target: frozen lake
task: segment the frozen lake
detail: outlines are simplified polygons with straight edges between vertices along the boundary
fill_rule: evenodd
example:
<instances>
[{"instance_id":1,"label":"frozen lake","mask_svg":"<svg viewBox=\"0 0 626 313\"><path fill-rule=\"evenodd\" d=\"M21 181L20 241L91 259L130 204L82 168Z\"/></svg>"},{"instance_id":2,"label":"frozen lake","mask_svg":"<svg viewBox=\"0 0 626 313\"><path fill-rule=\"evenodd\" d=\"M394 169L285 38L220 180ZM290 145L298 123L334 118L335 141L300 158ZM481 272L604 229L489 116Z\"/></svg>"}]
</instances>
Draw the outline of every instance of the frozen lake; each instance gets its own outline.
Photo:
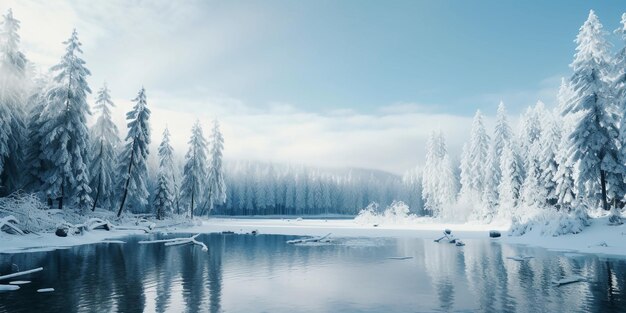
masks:
<instances>
[{"instance_id":1,"label":"frozen lake","mask_svg":"<svg viewBox=\"0 0 626 313\"><path fill-rule=\"evenodd\" d=\"M196 246L165 247L161 244L136 244L140 240L146 240L146 236L124 237L125 244L106 243L78 246L61 250L15 254L0 254L0 274L13 272L16 265L21 270L43 266L45 271L14 279L33 281L19 290L0 293L0 312L304 312L475 312L563 312L616 311L626 308L626 260L551 251L484 240L466 240L464 247L411 238L338 238L333 244L301 246L285 244L286 240L299 237L278 235L258 235L207 234L197 237L209 246L208 254ZM551 281L572 274L584 276L588 281L557 287ZM507 257L531 254L534 258L520 263ZM152 235L151 239L185 237L189 235ZM55 288L52 293L36 293L39 288Z\"/></svg>"}]
</instances>

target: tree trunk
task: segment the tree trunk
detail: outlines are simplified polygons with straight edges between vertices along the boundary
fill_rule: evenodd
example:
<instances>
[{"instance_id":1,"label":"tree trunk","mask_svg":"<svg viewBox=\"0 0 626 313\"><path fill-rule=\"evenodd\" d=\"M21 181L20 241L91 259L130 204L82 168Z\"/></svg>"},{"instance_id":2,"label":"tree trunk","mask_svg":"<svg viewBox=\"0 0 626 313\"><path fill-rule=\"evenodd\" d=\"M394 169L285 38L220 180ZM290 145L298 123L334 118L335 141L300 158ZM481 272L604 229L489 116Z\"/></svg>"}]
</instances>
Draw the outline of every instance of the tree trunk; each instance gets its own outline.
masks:
<instances>
[{"instance_id":1,"label":"tree trunk","mask_svg":"<svg viewBox=\"0 0 626 313\"><path fill-rule=\"evenodd\" d=\"M126 200L128 191L128 188L130 181L131 176L130 175L134 158L134 146L131 152L131 155L128 170L128 176L127 180L125 184L123 197L116 217L120 217Z\"/></svg>"},{"instance_id":2,"label":"tree trunk","mask_svg":"<svg viewBox=\"0 0 626 313\"><path fill-rule=\"evenodd\" d=\"M63 205L64 189L64 181L63 181L60 188L60 197L58 199L58 209L61 210L63 209Z\"/></svg>"},{"instance_id":3,"label":"tree trunk","mask_svg":"<svg viewBox=\"0 0 626 313\"><path fill-rule=\"evenodd\" d=\"M96 196L94 200L93 206L92 207L92 211L95 211L96 206L99 198L101 186L101 172L98 176L98 184Z\"/></svg>"},{"instance_id":4,"label":"tree trunk","mask_svg":"<svg viewBox=\"0 0 626 313\"><path fill-rule=\"evenodd\" d=\"M175 199L176 203L177 214L180 215L179 197L179 192L177 187L176 180L174 173L172 173L172 179L174 186Z\"/></svg>"},{"instance_id":5,"label":"tree trunk","mask_svg":"<svg viewBox=\"0 0 626 313\"><path fill-rule=\"evenodd\" d=\"M191 200L190 213L190 217L192 220L193 216L194 201L195 187L195 186L192 186Z\"/></svg>"},{"instance_id":6,"label":"tree trunk","mask_svg":"<svg viewBox=\"0 0 626 313\"><path fill-rule=\"evenodd\" d=\"M608 207L607 199L606 184L605 171L604 170L600 170L601 185L602 193L602 199L603 209L607 211L609 210L609 205Z\"/></svg>"}]
</instances>

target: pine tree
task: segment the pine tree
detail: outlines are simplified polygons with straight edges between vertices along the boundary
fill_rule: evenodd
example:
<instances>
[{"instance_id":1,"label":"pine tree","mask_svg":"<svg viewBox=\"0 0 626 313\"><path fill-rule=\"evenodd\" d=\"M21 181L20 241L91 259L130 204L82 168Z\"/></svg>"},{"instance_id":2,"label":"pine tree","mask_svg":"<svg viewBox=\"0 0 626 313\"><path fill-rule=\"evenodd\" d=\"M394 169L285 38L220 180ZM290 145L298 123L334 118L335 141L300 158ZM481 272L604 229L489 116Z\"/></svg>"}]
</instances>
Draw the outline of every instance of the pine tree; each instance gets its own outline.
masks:
<instances>
[{"instance_id":1,"label":"pine tree","mask_svg":"<svg viewBox=\"0 0 626 313\"><path fill-rule=\"evenodd\" d=\"M511 213L518 204L522 185L522 166L520 158L513 143L514 142L508 142L505 146L501 155L502 173L502 178L499 187L499 202L503 213L507 208Z\"/></svg>"},{"instance_id":2,"label":"pine tree","mask_svg":"<svg viewBox=\"0 0 626 313\"><path fill-rule=\"evenodd\" d=\"M495 139L490 146L485 172L485 183L482 198L485 208L485 209L480 218L487 220L495 214L495 210L498 204L498 188L501 179L500 158L500 154L496 154L497 146Z\"/></svg>"},{"instance_id":3,"label":"pine tree","mask_svg":"<svg viewBox=\"0 0 626 313\"><path fill-rule=\"evenodd\" d=\"M469 174L469 183L471 198L474 202L479 202L480 204L485 182L485 168L487 163L489 146L489 137L486 132L482 114L479 109L475 115L473 120L471 134L469 150L469 166L468 170Z\"/></svg>"},{"instance_id":4,"label":"pine tree","mask_svg":"<svg viewBox=\"0 0 626 313\"><path fill-rule=\"evenodd\" d=\"M51 82L45 79L41 79L36 82L35 92L30 96L28 101L30 109L28 116L27 127L27 141L25 155L25 186L28 191L37 191L41 190L42 184L41 177L44 168L50 167L44 164L44 159L42 158L43 144L42 145L43 135L41 129L44 122L41 117L47 105L46 91L51 87L47 85Z\"/></svg>"},{"instance_id":5,"label":"pine tree","mask_svg":"<svg viewBox=\"0 0 626 313\"><path fill-rule=\"evenodd\" d=\"M428 139L426 145L426 154L422 179L422 197L425 209L435 215L441 205L438 203L437 192L438 194L437 186L438 184L437 179L439 176L438 167L440 160L439 151L437 151L439 146L437 133L432 131Z\"/></svg>"},{"instance_id":6,"label":"pine tree","mask_svg":"<svg viewBox=\"0 0 626 313\"><path fill-rule=\"evenodd\" d=\"M173 149L170 143L170 136L168 128L166 127L163 133L163 138L158 148L159 164L159 172L157 178L157 183L153 205L155 207L157 219L163 219L166 214L172 213L176 198L175 193L174 178Z\"/></svg>"},{"instance_id":7,"label":"pine tree","mask_svg":"<svg viewBox=\"0 0 626 313\"><path fill-rule=\"evenodd\" d=\"M198 120L192 128L192 134L189 143L189 149L185 157L186 162L184 166L182 183L181 184L181 197L183 201L189 205L189 215L192 219L194 215L194 207L196 203L202 203L204 196L203 192L207 186L206 180L208 176L207 173L208 166L207 153L207 142L203 135L202 128Z\"/></svg>"},{"instance_id":8,"label":"pine tree","mask_svg":"<svg viewBox=\"0 0 626 313\"><path fill-rule=\"evenodd\" d=\"M539 198L540 200L540 205L555 205L558 199L557 190L556 191L557 186L554 180L558 172L557 153L559 149L559 144L561 140L561 129L560 125L552 114L547 114L542 120L542 135L540 139L540 150L539 161L541 172L539 179L539 184L541 193Z\"/></svg>"},{"instance_id":9,"label":"pine tree","mask_svg":"<svg viewBox=\"0 0 626 313\"><path fill-rule=\"evenodd\" d=\"M94 201L92 209L94 211L98 203L99 199L102 199L101 205L106 208L112 208L112 200L114 196L115 169L118 159L117 150L120 144L119 133L116 125L113 123L111 115L111 108L115 106L111 99L109 91L106 84L97 92L96 103L94 109L100 111L100 115L92 129L92 144L91 153L92 157L90 166L91 180L90 186L94 194Z\"/></svg>"},{"instance_id":10,"label":"pine tree","mask_svg":"<svg viewBox=\"0 0 626 313\"><path fill-rule=\"evenodd\" d=\"M20 22L14 18L10 8L3 17L0 47L0 174L0 195L9 193L19 188L23 185L22 179L25 168L23 160L27 133L26 128L26 121L25 106L27 99L26 83L27 79L26 73L27 59L19 49L20 37L18 33L20 26Z\"/></svg>"},{"instance_id":11,"label":"pine tree","mask_svg":"<svg viewBox=\"0 0 626 313\"><path fill-rule=\"evenodd\" d=\"M226 199L226 186L224 180L222 161L222 157L224 145L224 139L220 131L218 120L213 120L213 128L211 137L210 158L211 156L209 167L208 180L207 185L208 183L209 210L212 210L214 204L221 205L225 203ZM271 175L273 179L273 170ZM273 191L277 188L273 188Z\"/></svg>"},{"instance_id":12,"label":"pine tree","mask_svg":"<svg viewBox=\"0 0 626 313\"><path fill-rule=\"evenodd\" d=\"M617 111L612 102L608 91L606 77L610 59L608 53L609 43L605 40L603 28L594 12L590 11L588 19L581 28L576 40L577 46L574 60L571 65L574 72L571 79L574 97L563 113L568 114L578 114L579 116L570 136L569 158L577 165L578 174L576 183L579 197L585 194L592 202L601 203L605 210L609 209L607 198L612 192L609 186L617 186L622 180L622 165L617 163ZM599 180L600 188L596 185Z\"/></svg>"},{"instance_id":13,"label":"pine tree","mask_svg":"<svg viewBox=\"0 0 626 313\"><path fill-rule=\"evenodd\" d=\"M613 84L615 90L614 95L616 102L616 107L622 112L619 120L618 149L618 162L623 166L626 162L626 116L624 113L626 109L626 44L618 53L615 59L614 71L615 73L615 80ZM614 31L619 34L626 43L626 13L623 13L621 20L621 27ZM618 206L614 203L611 214L613 221L618 224L620 223L620 214L618 210ZM623 179L620 183L626 183L626 174L622 170ZM624 200L615 196L615 202Z\"/></svg>"},{"instance_id":14,"label":"pine tree","mask_svg":"<svg viewBox=\"0 0 626 313\"><path fill-rule=\"evenodd\" d=\"M90 112L86 99L87 93L91 93L85 77L91 74L85 67L85 62L78 56L82 52L76 31L74 30L70 38L63 43L67 45L65 54L60 63L50 69L56 73L54 79L55 85L48 91L46 96L48 103L42 115L43 123L40 129L40 134L42 138L42 157L48 165L42 174L43 187L48 199L57 198L59 202L59 208L63 207L63 197L70 196L74 199L73 203L79 210L86 210L91 203L88 168L86 163L89 159L89 133L86 123L87 116Z\"/></svg>"},{"instance_id":15,"label":"pine tree","mask_svg":"<svg viewBox=\"0 0 626 313\"><path fill-rule=\"evenodd\" d=\"M137 97L132 100L135 104L132 110L126 114L128 132L125 140L126 143L120 155L118 171L118 185L117 189L121 192L122 196L117 216L121 216L123 210L128 197L130 197L131 206L144 207L147 203L149 194L147 190L147 184L145 180L148 176L147 165L147 161L151 139L149 120L151 112L147 106L147 102L145 88L142 87L138 93Z\"/></svg>"}]
</instances>

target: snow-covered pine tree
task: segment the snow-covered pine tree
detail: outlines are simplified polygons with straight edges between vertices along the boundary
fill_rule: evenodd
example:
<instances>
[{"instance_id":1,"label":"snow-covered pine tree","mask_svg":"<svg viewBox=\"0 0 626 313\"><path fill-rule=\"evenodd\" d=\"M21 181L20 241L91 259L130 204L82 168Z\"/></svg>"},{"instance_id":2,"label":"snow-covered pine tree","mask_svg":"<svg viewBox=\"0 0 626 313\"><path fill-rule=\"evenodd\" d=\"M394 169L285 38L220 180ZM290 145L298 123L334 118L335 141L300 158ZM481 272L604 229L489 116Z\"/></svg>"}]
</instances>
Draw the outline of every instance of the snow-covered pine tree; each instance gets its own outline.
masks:
<instances>
[{"instance_id":1,"label":"snow-covered pine tree","mask_svg":"<svg viewBox=\"0 0 626 313\"><path fill-rule=\"evenodd\" d=\"M562 140L559 145L557 154L556 155L556 160L558 165L557 170L553 179L555 186L556 203L557 209L569 212L572 208L572 204L576 198L575 192L574 169L574 165L569 159L569 153L568 149L569 145L568 141Z\"/></svg>"},{"instance_id":2,"label":"snow-covered pine tree","mask_svg":"<svg viewBox=\"0 0 626 313\"><path fill-rule=\"evenodd\" d=\"M208 200L209 213L215 204L220 205L224 204L226 200L226 188L223 171L222 159L224 144L224 139L221 133L218 120L214 120L212 132L210 140L210 158L211 156L208 172L208 179L207 183L208 191ZM273 171L271 166L270 171L273 179Z\"/></svg>"},{"instance_id":3,"label":"snow-covered pine tree","mask_svg":"<svg viewBox=\"0 0 626 313\"><path fill-rule=\"evenodd\" d=\"M168 128L166 127L163 133L163 138L158 148L159 166L159 170L157 178L157 183L153 205L154 206L157 219L163 219L166 214L172 213L176 198L174 184L174 178L173 149L170 143L170 134Z\"/></svg>"},{"instance_id":4,"label":"snow-covered pine tree","mask_svg":"<svg viewBox=\"0 0 626 313\"><path fill-rule=\"evenodd\" d=\"M614 60L614 70L615 79L613 83L614 95L616 102L616 107L622 112L619 118L620 122L619 121L618 149L618 162L622 165L626 164L626 114L624 114L626 107L626 44L617 54ZM623 13L621 20L621 27L614 31L621 36L622 40L626 42L626 13ZM618 210L618 206L614 203L611 214L612 218L617 225L622 221ZM623 172L623 183L626 183L626 173ZM615 199L621 202L625 199Z\"/></svg>"},{"instance_id":5,"label":"snow-covered pine tree","mask_svg":"<svg viewBox=\"0 0 626 313\"><path fill-rule=\"evenodd\" d=\"M121 216L125 204L130 196L130 205L142 207L148 203L148 197L147 184L145 180L147 177L147 160L149 153L149 147L151 140L151 135L149 122L151 111L147 106L147 102L145 88L142 87L138 93L137 97L132 100L136 102L132 110L126 114L128 130L125 146L120 154L118 170L118 185L117 189L122 195L117 216Z\"/></svg>"},{"instance_id":6,"label":"snow-covered pine tree","mask_svg":"<svg viewBox=\"0 0 626 313\"><path fill-rule=\"evenodd\" d=\"M607 72L610 60L608 53L609 43L605 40L603 27L594 12L590 11L588 18L581 28L576 40L577 45L574 60L571 65L574 72L571 81L574 97L565 110L565 114L579 114L570 137L569 157L577 166L578 172L576 184L579 198L584 195L594 204L601 203L604 210L609 210L609 205L607 199L611 192L607 187L616 186L623 180L622 176L623 166L617 162L617 142L618 134L617 123L618 119L617 112L607 87ZM611 222L618 222L619 218L611 215Z\"/></svg>"},{"instance_id":7,"label":"snow-covered pine tree","mask_svg":"<svg viewBox=\"0 0 626 313\"><path fill-rule=\"evenodd\" d=\"M493 139L490 148L488 162L485 173L486 175L485 189L483 193L483 202L492 212L498 204L498 188L501 178L501 167L500 160L504 147L513 137L513 133L509 125L504 103L501 101L498 106Z\"/></svg>"},{"instance_id":8,"label":"snow-covered pine tree","mask_svg":"<svg viewBox=\"0 0 626 313\"><path fill-rule=\"evenodd\" d=\"M105 208L112 209L112 203L115 192L115 175L118 158L117 152L120 145L119 133L116 125L113 123L111 115L111 108L115 106L111 99L110 92L105 84L97 93L95 105L94 109L100 111L100 115L92 129L92 142L91 155L92 157L90 166L91 182L90 186L93 192L93 198L94 200L92 210L94 210L98 204Z\"/></svg>"},{"instance_id":9,"label":"snow-covered pine tree","mask_svg":"<svg viewBox=\"0 0 626 313\"><path fill-rule=\"evenodd\" d=\"M465 143L462 148L461 159L459 167L460 173L460 190L459 195L460 201L464 202L469 200L471 187L470 172L470 158L469 147L468 143Z\"/></svg>"},{"instance_id":10,"label":"snow-covered pine tree","mask_svg":"<svg viewBox=\"0 0 626 313\"><path fill-rule=\"evenodd\" d=\"M538 140L530 144L529 149L526 154L525 168L524 172L525 176L522 187L522 195L521 197L524 203L530 206L538 206L542 201L542 194L540 183L541 172L540 163L540 158L541 148Z\"/></svg>"},{"instance_id":11,"label":"snow-covered pine tree","mask_svg":"<svg viewBox=\"0 0 626 313\"><path fill-rule=\"evenodd\" d=\"M469 150L469 179L471 198L474 203L482 205L482 194L484 190L485 178L485 169L487 162L489 150L489 137L486 132L484 124L484 119L480 110L477 110L472 124L471 135Z\"/></svg>"},{"instance_id":12,"label":"snow-covered pine tree","mask_svg":"<svg viewBox=\"0 0 626 313\"><path fill-rule=\"evenodd\" d=\"M439 175L438 168L440 162L440 158L438 150L439 143L438 142L439 138L436 132L432 131L428 139L426 145L426 153L422 179L422 197L424 204L424 208L434 216L440 207L440 203L438 203L438 192L437 188Z\"/></svg>"},{"instance_id":13,"label":"snow-covered pine tree","mask_svg":"<svg viewBox=\"0 0 626 313\"><path fill-rule=\"evenodd\" d=\"M560 121L557 121L557 117L550 113L545 115L542 119L542 134L540 140L540 145L541 149L539 157L540 170L539 185L541 193L539 200L539 204L543 206L548 205L552 206L556 204L558 197L556 188L557 186L554 180L557 174L558 168L557 157L556 155L559 149L559 144L561 140L561 128Z\"/></svg>"},{"instance_id":14,"label":"snow-covered pine tree","mask_svg":"<svg viewBox=\"0 0 626 313\"><path fill-rule=\"evenodd\" d=\"M454 218L452 209L456 201L456 197L458 193L458 185L453 168L453 166L448 154L446 153L440 161L438 166L439 170L440 180L439 178L437 187L439 194L439 201L440 206L438 210L441 217L448 220Z\"/></svg>"},{"instance_id":15,"label":"snow-covered pine tree","mask_svg":"<svg viewBox=\"0 0 626 313\"><path fill-rule=\"evenodd\" d=\"M27 59L19 49L20 37L18 33L21 23L13 17L11 8L3 17L0 46L0 195L9 193L23 186L24 154L27 133L26 128L26 115L25 110L27 98L27 77L26 73Z\"/></svg>"},{"instance_id":16,"label":"snow-covered pine tree","mask_svg":"<svg viewBox=\"0 0 626 313\"><path fill-rule=\"evenodd\" d=\"M555 184L556 206L558 210L562 210L568 212L572 209L572 205L576 197L575 193L574 170L574 164L569 158L569 138L572 131L576 116L564 113L568 108L573 96L573 92L569 83L565 78L562 78L560 87L557 96L559 117L558 118L562 123L561 139L558 145L555 159L557 166L557 171L552 179Z\"/></svg>"},{"instance_id":17,"label":"snow-covered pine tree","mask_svg":"<svg viewBox=\"0 0 626 313\"><path fill-rule=\"evenodd\" d=\"M75 29L70 38L63 43L67 45L65 54L62 58L60 63L52 67L51 71L56 72L53 87L48 90L46 96L48 103L42 115L43 123L40 129L40 134L42 138L42 157L48 164L42 174L43 187L48 199L55 198L59 200L59 208L63 207L63 198L69 196L73 198L73 204L82 211L88 208L92 200L90 195L88 162L89 158L89 131L85 121L90 112L86 99L87 93L91 93L85 77L91 74L85 66L85 62L78 55L83 52Z\"/></svg>"},{"instance_id":18,"label":"snow-covered pine tree","mask_svg":"<svg viewBox=\"0 0 626 313\"><path fill-rule=\"evenodd\" d=\"M510 214L513 213L515 207L518 205L519 201L523 178L522 177L522 163L512 140L506 143L501 156L502 172L502 178L499 187L499 201L501 209L501 213L506 213Z\"/></svg>"},{"instance_id":19,"label":"snow-covered pine tree","mask_svg":"<svg viewBox=\"0 0 626 313\"><path fill-rule=\"evenodd\" d=\"M204 190L206 190L207 171L208 167L207 152L207 142L203 135L202 128L198 119L192 128L192 134L189 143L189 149L185 157L185 163L183 173L183 178L181 184L181 199L185 203L189 205L189 216L193 219L194 207L197 203L202 203L205 197Z\"/></svg>"},{"instance_id":20,"label":"snow-covered pine tree","mask_svg":"<svg viewBox=\"0 0 626 313\"><path fill-rule=\"evenodd\" d=\"M497 154L496 142L494 139L490 147L485 172L485 182L482 196L482 200L484 204L484 210L479 219L488 220L495 215L495 211L498 204L498 188L501 179L500 160L500 154Z\"/></svg>"},{"instance_id":21,"label":"snow-covered pine tree","mask_svg":"<svg viewBox=\"0 0 626 313\"><path fill-rule=\"evenodd\" d=\"M508 121L505 104L501 101L498 106L495 125L494 130L494 136L493 141L495 149L495 154L497 157L501 155L505 145L513 138L513 133L509 124Z\"/></svg>"},{"instance_id":22,"label":"snow-covered pine tree","mask_svg":"<svg viewBox=\"0 0 626 313\"><path fill-rule=\"evenodd\" d=\"M50 80L43 78L37 80L35 84L34 93L29 97L28 102L30 108L28 116L27 127L27 141L25 155L25 165L26 169L24 177L26 190L31 191L40 191L42 184L41 178L43 169L49 167L44 164L44 160L41 155L42 151L42 139L41 128L44 122L41 118L42 113L44 112L47 105L46 92L49 88Z\"/></svg>"}]
</instances>

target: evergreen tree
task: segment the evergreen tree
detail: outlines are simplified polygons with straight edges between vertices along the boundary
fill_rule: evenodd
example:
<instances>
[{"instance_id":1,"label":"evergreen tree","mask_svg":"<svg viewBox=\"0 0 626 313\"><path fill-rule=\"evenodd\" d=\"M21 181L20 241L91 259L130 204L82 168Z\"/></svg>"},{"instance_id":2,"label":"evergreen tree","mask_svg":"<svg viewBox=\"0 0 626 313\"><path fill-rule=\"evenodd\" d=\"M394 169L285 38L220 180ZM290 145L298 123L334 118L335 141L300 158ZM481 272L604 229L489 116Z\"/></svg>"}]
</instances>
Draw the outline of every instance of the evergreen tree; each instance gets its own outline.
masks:
<instances>
[{"instance_id":1,"label":"evergreen tree","mask_svg":"<svg viewBox=\"0 0 626 313\"><path fill-rule=\"evenodd\" d=\"M182 183L181 184L181 197L183 201L189 205L189 215L192 219L194 215L194 207L196 203L202 203L205 195L203 192L207 186L206 180L208 176L207 173L208 166L207 153L207 142L203 135L202 128L198 120L192 128L192 134L189 143L189 149L185 157L186 162L184 166Z\"/></svg>"},{"instance_id":2,"label":"evergreen tree","mask_svg":"<svg viewBox=\"0 0 626 313\"><path fill-rule=\"evenodd\" d=\"M115 169L118 159L117 150L120 144L119 133L116 125L113 123L111 115L111 108L115 106L110 97L109 90L105 84L98 92L94 109L100 111L100 115L92 129L92 144L91 153L92 157L90 166L91 180L90 186L94 194L94 201L92 209L93 211L98 204L98 200L102 198L101 205L105 208L112 208L112 200L114 196Z\"/></svg>"},{"instance_id":3,"label":"evergreen tree","mask_svg":"<svg viewBox=\"0 0 626 313\"><path fill-rule=\"evenodd\" d=\"M498 204L498 188L501 179L500 160L500 154L496 154L497 146L495 139L490 146L485 172L485 183L482 198L484 205L484 211L479 218L488 220L495 214L495 210ZM503 142L506 144L507 141Z\"/></svg>"},{"instance_id":4,"label":"evergreen tree","mask_svg":"<svg viewBox=\"0 0 626 313\"><path fill-rule=\"evenodd\" d=\"M540 193L540 205L555 205L558 199L557 190L556 191L557 186L554 180L558 172L557 153L559 149L559 144L561 140L561 128L555 117L551 113L542 119L543 128L540 144L541 149L539 158L541 173L539 179Z\"/></svg>"},{"instance_id":5,"label":"evergreen tree","mask_svg":"<svg viewBox=\"0 0 626 313\"><path fill-rule=\"evenodd\" d=\"M426 154L422 179L422 198L424 202L425 210L429 211L434 216L440 207L437 196L438 192L437 188L438 183L437 180L439 176L438 167L440 162L439 145L437 133L432 131L428 139L426 145Z\"/></svg>"},{"instance_id":6,"label":"evergreen tree","mask_svg":"<svg viewBox=\"0 0 626 313\"><path fill-rule=\"evenodd\" d=\"M167 126L163 133L163 138L158 148L159 164L159 170L157 178L157 183L153 205L155 207L157 219L163 219L166 214L172 213L176 198L175 194L174 181L173 149L170 143L170 135Z\"/></svg>"},{"instance_id":7,"label":"evergreen tree","mask_svg":"<svg viewBox=\"0 0 626 313\"><path fill-rule=\"evenodd\" d=\"M45 161L42 157L42 146L43 135L41 131L43 123L41 116L47 106L46 91L51 87L47 85L51 82L44 79L39 79L36 84L35 92L30 96L28 101L30 109L28 116L27 127L27 141L25 155L25 185L27 190L32 191L40 191L42 186L41 176L43 169L49 167L43 163Z\"/></svg>"},{"instance_id":8,"label":"evergreen tree","mask_svg":"<svg viewBox=\"0 0 626 313\"><path fill-rule=\"evenodd\" d=\"M576 198L575 192L574 171L574 165L569 159L569 142L562 140L559 146L556 157L557 165L558 163L557 171L553 179L553 180L556 185L555 190L557 209L569 212L572 208L572 204Z\"/></svg>"},{"instance_id":9,"label":"evergreen tree","mask_svg":"<svg viewBox=\"0 0 626 313\"><path fill-rule=\"evenodd\" d=\"M22 180L25 168L23 160L27 133L25 107L27 99L26 83L27 79L26 73L27 59L19 49L20 37L18 33L20 26L20 22L14 18L10 8L3 17L0 47L0 195L9 193L19 188L24 184Z\"/></svg>"},{"instance_id":10,"label":"evergreen tree","mask_svg":"<svg viewBox=\"0 0 626 313\"><path fill-rule=\"evenodd\" d=\"M514 208L518 205L519 201L523 178L522 177L522 166L520 158L513 143L514 142L508 142L505 146L501 155L502 173L502 178L499 187L499 202L502 209L501 211L508 210L512 212Z\"/></svg>"},{"instance_id":11,"label":"evergreen tree","mask_svg":"<svg viewBox=\"0 0 626 313\"><path fill-rule=\"evenodd\" d=\"M504 103L501 101L498 106L493 139L489 151L489 153L485 170L485 188L483 192L483 202L487 210L486 215L495 215L495 209L498 205L498 188L501 178L501 168L500 159L505 145L513 138L513 134L508 122Z\"/></svg>"},{"instance_id":12,"label":"evergreen tree","mask_svg":"<svg viewBox=\"0 0 626 313\"><path fill-rule=\"evenodd\" d=\"M211 138L210 156L211 156L209 167L208 179L207 184L208 184L209 210L212 210L214 204L221 205L225 203L226 199L226 188L224 180L222 161L222 157L224 145L224 139L220 131L218 120L214 120ZM273 178L273 171L269 171L272 178ZM277 188L272 188L271 193ZM275 198L274 200L274 206L275 204Z\"/></svg>"},{"instance_id":13,"label":"evergreen tree","mask_svg":"<svg viewBox=\"0 0 626 313\"><path fill-rule=\"evenodd\" d=\"M486 132L482 114L479 109L475 114L472 126L469 150L469 166L468 170L469 174L469 182L471 198L474 202L480 203L481 197L484 190L485 178L485 168L487 163L489 146L489 137Z\"/></svg>"},{"instance_id":14,"label":"evergreen tree","mask_svg":"<svg viewBox=\"0 0 626 313\"><path fill-rule=\"evenodd\" d=\"M610 60L608 53L609 43L605 40L603 28L594 12L590 11L588 19L581 28L576 40L577 46L574 60L571 65L574 72L571 79L574 97L563 113L568 114L579 114L577 121L570 136L569 158L577 165L578 174L576 183L579 197L584 195L593 202L600 203L605 210L609 209L607 197L615 194L616 190L610 190L611 186L617 187L622 180L623 165L617 163L617 111L607 90L607 71ZM599 195L597 190L602 191ZM597 183L600 182L599 189Z\"/></svg>"},{"instance_id":15,"label":"evergreen tree","mask_svg":"<svg viewBox=\"0 0 626 313\"><path fill-rule=\"evenodd\" d=\"M120 155L118 171L118 185L117 189L121 192L122 196L117 216L121 216L125 204L130 196L130 206L137 209L143 208L148 202L148 194L146 180L148 174L147 165L147 161L151 139L149 120L151 112L147 106L147 102L145 88L142 87L138 93L137 97L132 100L135 104L132 110L126 114L128 132L125 140L126 143Z\"/></svg>"},{"instance_id":16,"label":"evergreen tree","mask_svg":"<svg viewBox=\"0 0 626 313\"><path fill-rule=\"evenodd\" d=\"M46 98L48 103L42 115L43 123L40 129L40 135L42 139L42 158L48 163L42 174L43 187L48 199L57 198L59 202L59 208L63 208L63 199L67 196L71 196L76 207L81 210L86 210L91 203L89 180L89 171L86 163L89 159L89 133L86 123L87 116L90 112L86 99L87 93L91 93L85 77L91 74L85 66L85 62L78 56L82 52L76 31L74 30L70 38L63 43L67 45L65 54L60 63L50 69L56 73L54 80L54 85L47 93Z\"/></svg>"}]
</instances>

